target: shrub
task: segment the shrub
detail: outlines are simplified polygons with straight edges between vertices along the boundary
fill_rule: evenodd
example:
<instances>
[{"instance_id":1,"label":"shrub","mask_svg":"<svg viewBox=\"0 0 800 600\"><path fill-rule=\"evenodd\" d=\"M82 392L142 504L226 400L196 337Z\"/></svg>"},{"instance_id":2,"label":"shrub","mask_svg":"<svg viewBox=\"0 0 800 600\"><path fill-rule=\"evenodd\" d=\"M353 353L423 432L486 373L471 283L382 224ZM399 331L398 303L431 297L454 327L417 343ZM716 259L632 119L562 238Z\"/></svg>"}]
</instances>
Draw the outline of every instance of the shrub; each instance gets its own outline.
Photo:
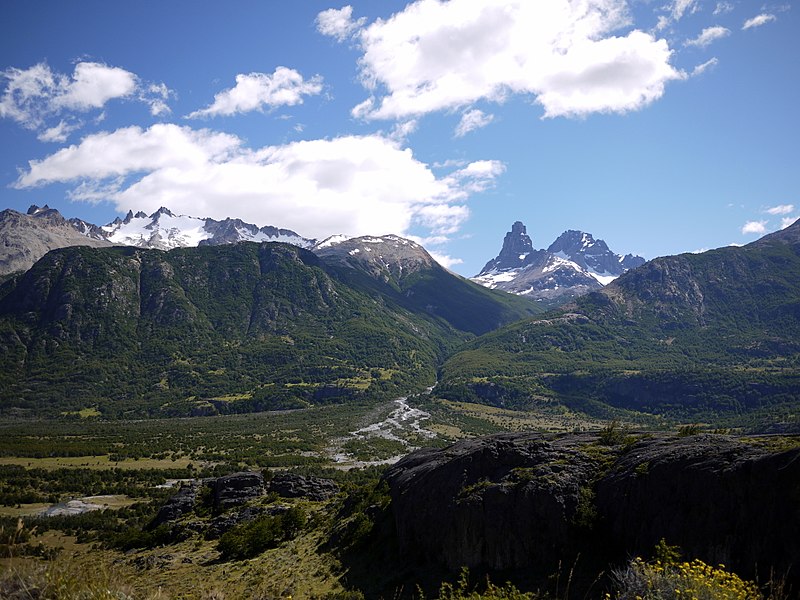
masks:
<instances>
[{"instance_id":1,"label":"shrub","mask_svg":"<svg viewBox=\"0 0 800 600\"><path fill-rule=\"evenodd\" d=\"M724 565L712 567L699 560L676 563L664 562L658 559L649 563L637 557L630 562L627 568L614 572L617 594L612 597L618 600L761 600L762 596L755 583L744 581L735 574L725 570ZM612 599L611 594L607 594L606 599Z\"/></svg>"},{"instance_id":2,"label":"shrub","mask_svg":"<svg viewBox=\"0 0 800 600\"><path fill-rule=\"evenodd\" d=\"M485 589L479 591L469 586L469 572L465 567L461 572L460 578L455 585L448 583L443 583L440 588L438 596L438 600L534 600L538 597L534 593L526 592L522 592L510 583L500 586L491 583L487 577Z\"/></svg>"},{"instance_id":3,"label":"shrub","mask_svg":"<svg viewBox=\"0 0 800 600\"><path fill-rule=\"evenodd\" d=\"M307 517L304 510L298 507L293 507L284 513L274 516L266 516L235 527L222 535L218 543L218 547L223 559L236 559L240 560L254 557L271 548L275 548L283 542L293 539L300 533L305 525Z\"/></svg>"}]
</instances>

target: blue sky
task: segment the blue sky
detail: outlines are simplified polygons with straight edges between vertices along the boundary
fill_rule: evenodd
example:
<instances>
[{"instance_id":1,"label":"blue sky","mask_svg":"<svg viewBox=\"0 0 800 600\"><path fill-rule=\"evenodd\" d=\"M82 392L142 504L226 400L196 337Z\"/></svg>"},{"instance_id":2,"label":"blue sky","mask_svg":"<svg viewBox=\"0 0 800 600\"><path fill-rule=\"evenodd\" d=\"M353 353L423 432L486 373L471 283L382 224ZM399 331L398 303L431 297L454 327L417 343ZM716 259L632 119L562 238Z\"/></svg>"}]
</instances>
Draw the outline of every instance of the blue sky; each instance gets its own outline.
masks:
<instances>
[{"instance_id":1,"label":"blue sky","mask_svg":"<svg viewBox=\"0 0 800 600\"><path fill-rule=\"evenodd\" d=\"M163 205L177 213L203 217L237 217L256 224L290 228L307 237L396 233L414 237L454 271L472 276L496 253L513 220L525 222L536 247L546 247L565 229L582 229L606 240L615 251L651 257L749 242L800 217L800 69L800 24L791 3L616 0L469 0L362 3L234 1L47 2L10 0L3 3L0 24L0 206L20 210L46 203L65 214L103 225L130 209L151 212Z\"/></svg>"}]
</instances>

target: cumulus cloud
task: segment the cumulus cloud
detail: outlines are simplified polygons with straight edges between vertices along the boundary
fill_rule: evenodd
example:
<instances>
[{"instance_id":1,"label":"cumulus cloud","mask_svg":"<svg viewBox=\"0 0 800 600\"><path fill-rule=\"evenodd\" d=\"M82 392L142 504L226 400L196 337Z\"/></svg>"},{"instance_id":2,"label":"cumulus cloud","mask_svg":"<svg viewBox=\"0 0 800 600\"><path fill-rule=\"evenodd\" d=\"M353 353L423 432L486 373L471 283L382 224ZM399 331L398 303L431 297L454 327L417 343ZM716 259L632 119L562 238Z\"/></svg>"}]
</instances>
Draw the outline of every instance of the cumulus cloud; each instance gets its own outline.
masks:
<instances>
[{"instance_id":1,"label":"cumulus cloud","mask_svg":"<svg viewBox=\"0 0 800 600\"><path fill-rule=\"evenodd\" d=\"M781 229L784 229L795 223L796 220L797 222L798 217L796 216L789 216L791 217L786 217L782 218L781 225Z\"/></svg>"},{"instance_id":2,"label":"cumulus cloud","mask_svg":"<svg viewBox=\"0 0 800 600\"><path fill-rule=\"evenodd\" d=\"M226 116L271 108L301 104L305 95L316 95L322 91L322 79L318 75L307 81L298 71L280 65L272 74L259 73L241 74L236 75L236 86L215 95L214 101L209 107L190 113L187 118L195 118L219 116Z\"/></svg>"},{"instance_id":3,"label":"cumulus cloud","mask_svg":"<svg viewBox=\"0 0 800 600\"><path fill-rule=\"evenodd\" d=\"M0 78L6 82L0 105L0 117L12 119L27 129L39 130L39 138L45 141L63 141L79 125L74 122L68 125L62 118L57 125L51 125L54 119L66 112L80 113L103 108L110 100L136 98L149 104L149 99L153 94L152 89L157 89L162 105L152 114L161 114L169 109L164 102L173 93L163 84L146 84L136 75L124 69L94 62L78 62L71 75L55 72L44 61L27 69L9 68L0 73Z\"/></svg>"},{"instance_id":4,"label":"cumulus cloud","mask_svg":"<svg viewBox=\"0 0 800 600\"><path fill-rule=\"evenodd\" d=\"M456 128L455 133L455 137L462 137L468 133L475 130L486 126L492 122L494 118L494 115L485 113L478 109L472 109L464 112L459 123Z\"/></svg>"},{"instance_id":5,"label":"cumulus cloud","mask_svg":"<svg viewBox=\"0 0 800 600\"><path fill-rule=\"evenodd\" d=\"M140 91L139 98L142 102L146 103L150 108L151 115L156 116L166 115L171 113L171 109L167 103L167 101L178 96L175 92L169 89L164 83L159 84L151 84Z\"/></svg>"},{"instance_id":6,"label":"cumulus cloud","mask_svg":"<svg viewBox=\"0 0 800 600\"><path fill-rule=\"evenodd\" d=\"M80 111L84 111L94 108L101 108L111 99L129 97L137 87L137 78L133 73L117 67L111 67L98 63L83 62L76 65L71 81L65 82L62 91L51 100L56 107L63 107Z\"/></svg>"},{"instance_id":7,"label":"cumulus cloud","mask_svg":"<svg viewBox=\"0 0 800 600\"><path fill-rule=\"evenodd\" d=\"M342 42L350 37L365 24L367 18L363 17L356 20L352 19L352 6L347 5L339 9L330 9L320 12L316 19L317 30L324 35L331 36Z\"/></svg>"},{"instance_id":8,"label":"cumulus cloud","mask_svg":"<svg viewBox=\"0 0 800 600\"><path fill-rule=\"evenodd\" d=\"M239 217L255 223L289 227L307 236L321 238L337 233L364 235L378 231L404 234L412 227L426 229L431 236L445 236L457 230L469 214L468 197L491 186L504 169L502 163L488 160L474 162L439 175L395 141L381 135L347 136L324 140L297 141L284 145L250 149L235 135L168 124L158 124L146 129L132 127L90 135L77 144L62 149L41 160L31 161L14 186L18 188L30 188L58 182L72 185L72 199L96 202L104 197L123 212L131 208L148 212L166 206L178 213L218 218Z\"/></svg>"},{"instance_id":9,"label":"cumulus cloud","mask_svg":"<svg viewBox=\"0 0 800 600\"><path fill-rule=\"evenodd\" d=\"M545 117L582 116L597 112L624 112L639 109L662 96L667 82L686 77L669 63L672 53L665 39L657 40L651 34L636 30L620 35L612 34L631 24L625 0L604 0L531 2L519 0L453 0L446 2L419 0L387 19L379 19L358 31L357 38L363 54L359 62L362 82L372 95L352 110L354 116L371 119L398 119L437 111L468 107L479 100L501 102L511 94L529 95L543 106Z\"/></svg>"},{"instance_id":10,"label":"cumulus cloud","mask_svg":"<svg viewBox=\"0 0 800 600\"><path fill-rule=\"evenodd\" d=\"M765 212L771 215L785 215L794 212L795 208L794 204L786 204L782 205L778 205L773 207L768 208Z\"/></svg>"},{"instance_id":11,"label":"cumulus cloud","mask_svg":"<svg viewBox=\"0 0 800 600\"><path fill-rule=\"evenodd\" d=\"M742 28L744 30L762 26L770 22L777 20L777 18L775 15L771 14L762 13L750 19L746 20Z\"/></svg>"},{"instance_id":12,"label":"cumulus cloud","mask_svg":"<svg viewBox=\"0 0 800 600\"><path fill-rule=\"evenodd\" d=\"M696 66L693 70L691 74L692 77L698 76L702 74L708 70L714 68L720 61L715 57L701 64Z\"/></svg>"},{"instance_id":13,"label":"cumulus cloud","mask_svg":"<svg viewBox=\"0 0 800 600\"><path fill-rule=\"evenodd\" d=\"M767 221L747 221L741 230L742 234L762 234L766 233L766 229Z\"/></svg>"},{"instance_id":14,"label":"cumulus cloud","mask_svg":"<svg viewBox=\"0 0 800 600\"><path fill-rule=\"evenodd\" d=\"M696 38L685 41L685 46L692 46L704 48L711 44L712 42L730 35L730 30L721 26L714 26L703 29L700 35Z\"/></svg>"}]
</instances>

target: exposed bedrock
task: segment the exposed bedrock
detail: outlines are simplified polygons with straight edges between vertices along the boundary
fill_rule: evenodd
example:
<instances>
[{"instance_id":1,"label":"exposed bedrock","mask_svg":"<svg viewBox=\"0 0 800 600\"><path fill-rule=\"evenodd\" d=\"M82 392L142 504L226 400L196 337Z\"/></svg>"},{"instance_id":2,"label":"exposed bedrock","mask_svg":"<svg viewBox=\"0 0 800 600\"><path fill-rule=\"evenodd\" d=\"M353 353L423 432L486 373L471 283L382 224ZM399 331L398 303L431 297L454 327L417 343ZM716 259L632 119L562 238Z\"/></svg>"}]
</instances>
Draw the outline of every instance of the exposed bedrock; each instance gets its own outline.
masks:
<instances>
[{"instance_id":1,"label":"exposed bedrock","mask_svg":"<svg viewBox=\"0 0 800 600\"><path fill-rule=\"evenodd\" d=\"M499 435L459 442L446 449L417 451L399 462L387 473L400 548L404 554L455 569L462 566L495 570L542 568L556 569L559 560L572 561L580 553L584 562L620 564L633 555L649 556L660 538L681 547L686 558L699 558L711 564L722 563L749 578L759 574L768 578L770 567L782 574L800 561L800 447L779 451L776 444L718 435L676 436L672 435L640 436L612 446L600 444L596 435L582 434L555 436L528 433Z\"/></svg>"}]
</instances>

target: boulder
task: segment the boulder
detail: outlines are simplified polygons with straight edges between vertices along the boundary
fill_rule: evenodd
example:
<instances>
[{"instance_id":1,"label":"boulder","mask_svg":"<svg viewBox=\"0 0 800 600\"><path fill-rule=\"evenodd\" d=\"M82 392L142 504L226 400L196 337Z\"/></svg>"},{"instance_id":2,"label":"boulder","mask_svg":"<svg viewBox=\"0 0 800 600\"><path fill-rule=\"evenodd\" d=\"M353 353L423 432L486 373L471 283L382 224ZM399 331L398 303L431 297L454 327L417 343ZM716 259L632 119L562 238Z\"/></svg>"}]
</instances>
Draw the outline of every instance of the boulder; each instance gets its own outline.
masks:
<instances>
[{"instance_id":1,"label":"boulder","mask_svg":"<svg viewBox=\"0 0 800 600\"><path fill-rule=\"evenodd\" d=\"M305 498L314 501L323 501L337 494L340 488L333 480L311 476L304 476L288 472L276 474L267 484L267 491L275 493L284 498Z\"/></svg>"},{"instance_id":2,"label":"boulder","mask_svg":"<svg viewBox=\"0 0 800 600\"><path fill-rule=\"evenodd\" d=\"M163 524L176 521L193 511L196 503L200 487L200 483L195 481L181 487L176 494L169 499L160 509L148 527L153 529Z\"/></svg>"},{"instance_id":3,"label":"boulder","mask_svg":"<svg viewBox=\"0 0 800 600\"><path fill-rule=\"evenodd\" d=\"M214 508L216 512L224 511L232 507L237 506L264 495L265 491L263 475L259 472L241 472L220 477L209 482L213 493Z\"/></svg>"}]
</instances>

